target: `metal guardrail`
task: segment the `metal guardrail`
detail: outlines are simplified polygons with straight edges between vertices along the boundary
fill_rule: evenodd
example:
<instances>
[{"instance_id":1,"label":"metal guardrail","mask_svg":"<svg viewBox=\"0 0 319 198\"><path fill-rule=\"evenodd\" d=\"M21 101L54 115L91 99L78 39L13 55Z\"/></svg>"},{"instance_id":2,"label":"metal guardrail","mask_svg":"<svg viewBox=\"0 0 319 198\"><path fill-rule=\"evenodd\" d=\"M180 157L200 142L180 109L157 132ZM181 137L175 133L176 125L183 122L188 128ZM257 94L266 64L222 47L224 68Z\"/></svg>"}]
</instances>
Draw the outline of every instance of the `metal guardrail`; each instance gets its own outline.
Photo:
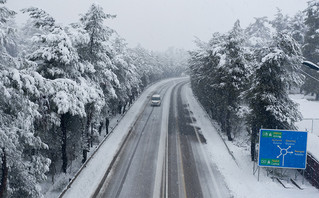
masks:
<instances>
[{"instance_id":1,"label":"metal guardrail","mask_svg":"<svg viewBox=\"0 0 319 198\"><path fill-rule=\"evenodd\" d=\"M108 138L111 133L113 133L113 131L119 123L121 119L125 116L127 112L131 107L134 104L131 104L125 112L126 113L122 114L119 120L115 125L103 139L95 149L92 154L92 155L88 157L88 158L83 164L73 177L69 182L64 188L60 194L59 194L58 198L62 198L68 189L71 188L71 187L73 183L84 169L88 166L87 165L89 162L95 155L99 149L104 143ZM159 81L157 81L148 85L144 90L145 90L157 82ZM134 102L138 100L142 94L143 93L140 93ZM110 167L109 167L105 176L103 178L104 181L109 171ZM127 136L127 138L129 134L132 128L130 128L128 133ZM147 105L147 103L146 101L143 108ZM114 162L112 161L110 166L112 166ZM151 92L151 94L149 95L151 95L155 92ZM135 121L132 127L133 127L136 121ZM96 193L97 192L94 192L94 196ZM102 184L99 184L99 188L100 186ZM124 141L126 141L125 139Z\"/></svg>"},{"instance_id":2,"label":"metal guardrail","mask_svg":"<svg viewBox=\"0 0 319 198\"><path fill-rule=\"evenodd\" d=\"M99 149L104 143L108 138L110 134L112 134L114 129L118 124L120 122L117 122L115 126L109 131L108 135L105 136L101 142L94 150L92 154L88 158L82 165L80 168L69 182L65 187L58 197L58 198L62 198L68 189L71 188L71 187L73 183L84 169L88 166L87 165L90 161L95 155ZM120 117L120 121L123 118L126 113L126 112Z\"/></svg>"},{"instance_id":3,"label":"metal guardrail","mask_svg":"<svg viewBox=\"0 0 319 198\"><path fill-rule=\"evenodd\" d=\"M213 126L216 130L217 132L224 144L227 149L228 152L238 167L239 167L239 165L236 159L233 154L233 153L230 149L222 135L222 132L216 127L215 126L214 121L211 117L207 112L201 103L196 95L194 95L194 97L203 111L209 119L211 122Z\"/></svg>"},{"instance_id":4,"label":"metal guardrail","mask_svg":"<svg viewBox=\"0 0 319 198\"><path fill-rule=\"evenodd\" d=\"M308 182L318 189L319 189L319 161L313 157L309 152L307 155L307 166L304 173L304 177L308 180Z\"/></svg>"},{"instance_id":5,"label":"metal guardrail","mask_svg":"<svg viewBox=\"0 0 319 198\"><path fill-rule=\"evenodd\" d=\"M309 153L307 153L307 166L304 173L304 177L308 180L308 182L318 189L319 189L319 161ZM312 128L311 132L313 132L313 121L315 120L319 120L319 118L306 118L302 120L312 120ZM238 165L236 160L230 151L227 145L222 137L221 137L225 144L229 152L233 158L237 165ZM203 110L207 113L202 105L199 101L197 97L195 95L195 98L198 102ZM219 135L221 136L220 132L221 131L217 130ZM212 121L211 117L207 114L210 120ZM302 172L302 170L298 170L301 172Z\"/></svg>"},{"instance_id":6,"label":"metal guardrail","mask_svg":"<svg viewBox=\"0 0 319 198\"><path fill-rule=\"evenodd\" d=\"M314 133L314 121L317 121L318 123L319 119L319 118L303 118L302 121L306 121L307 120L311 121L311 127L310 132L313 133ZM318 129L317 127L316 129Z\"/></svg>"},{"instance_id":7,"label":"metal guardrail","mask_svg":"<svg viewBox=\"0 0 319 198\"><path fill-rule=\"evenodd\" d=\"M111 128L110 129L109 133L107 134L97 146L94 150L93 152L88 158L82 165L76 173L71 179L68 184L67 184L59 195L58 198L62 198L68 189L71 188L71 187L73 183L84 169L88 166L87 165L90 161L95 155L99 149L109 137L109 135L111 135L116 127L117 127L122 118L126 115L127 111L130 109L133 104L131 104L128 108L120 117L116 124ZM139 98L141 94L139 94L135 101Z\"/></svg>"}]
</instances>

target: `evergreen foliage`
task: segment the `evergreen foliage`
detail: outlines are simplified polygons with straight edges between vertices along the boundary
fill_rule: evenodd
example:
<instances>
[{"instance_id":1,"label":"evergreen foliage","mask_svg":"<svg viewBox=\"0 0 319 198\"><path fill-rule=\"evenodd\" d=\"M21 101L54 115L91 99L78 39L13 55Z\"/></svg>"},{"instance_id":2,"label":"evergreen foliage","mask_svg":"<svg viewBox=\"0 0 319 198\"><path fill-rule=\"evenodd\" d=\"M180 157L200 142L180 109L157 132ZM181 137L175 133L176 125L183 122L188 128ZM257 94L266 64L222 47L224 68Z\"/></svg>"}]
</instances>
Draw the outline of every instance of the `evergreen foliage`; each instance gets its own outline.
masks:
<instances>
[{"instance_id":1,"label":"evergreen foliage","mask_svg":"<svg viewBox=\"0 0 319 198\"><path fill-rule=\"evenodd\" d=\"M125 105L131 104L141 91L151 83L164 78L178 76L186 73L186 65L189 64L191 84L194 93L207 111L221 126L222 131L226 134L229 141L236 137L236 126L245 121L248 126L251 137L251 156L253 161L259 128L272 128L295 129L294 123L301 118L298 108L288 97L288 92L291 87L300 87L303 83L304 77L299 73L302 56L299 46L302 45L303 56L314 63L319 62L319 0L309 0L307 10L298 13L292 18L283 15L279 9L273 21L265 17L255 18L255 22L242 30L238 20L231 30L225 34L215 33L207 43L197 40L197 49L188 52L172 48L163 53L149 51L140 46L130 49L118 33L105 24L116 15L106 14L98 4L92 4L87 11L80 17L79 22L64 26L56 24L55 19L43 10L33 7L21 10L31 18L23 28L17 29L14 24L15 12L3 6L0 7L0 162L1 169L0 178L0 197L43 197L44 193L40 187L41 183L56 175L66 173L70 168L70 162L75 160L85 162L86 154L97 141L99 135L98 131L107 117L115 115L119 104ZM319 85L308 78L302 88L308 93L316 93L319 99ZM316 76L316 73L309 70L309 74ZM7 0L0 0L2 6Z\"/></svg>"},{"instance_id":2,"label":"evergreen foliage","mask_svg":"<svg viewBox=\"0 0 319 198\"><path fill-rule=\"evenodd\" d=\"M296 57L300 57L300 49L297 47L296 42L286 35L279 34L270 46L260 51L257 57L262 57L259 61L251 84L252 86L246 93L247 100L250 108L250 112L247 118L248 124L250 125L252 133L251 142L251 154L252 160L255 160L255 146L257 139L257 133L260 128L296 130L294 123L302 118L298 110L297 105L288 97L288 89L290 84L293 83L301 82L301 76L296 71L299 66L293 61ZM288 67L292 64L294 67L290 68Z\"/></svg>"},{"instance_id":3,"label":"evergreen foliage","mask_svg":"<svg viewBox=\"0 0 319 198\"><path fill-rule=\"evenodd\" d=\"M233 121L237 119L239 115L237 113L241 104L241 93L247 86L249 74L248 67L248 63L246 57L246 52L244 48L242 48L245 41L243 30L240 27L238 20L231 31L226 35L214 34L214 38L207 44L199 43L200 51L191 52L190 66L191 72L191 80L193 88L202 102L211 112L213 117L220 123L222 128L226 133L229 140L232 140L231 134Z\"/></svg>"},{"instance_id":4,"label":"evergreen foliage","mask_svg":"<svg viewBox=\"0 0 319 198\"><path fill-rule=\"evenodd\" d=\"M168 55L172 52L161 53L149 52L141 47L133 49L128 48L125 41L115 31L105 25L106 20L116 16L105 13L99 5L93 4L81 18L79 22L64 26L56 24L55 19L43 10L34 7L23 9L22 12L29 15L30 19L22 29L15 29L13 17L16 13L4 7L0 7L0 153L1 157L0 164L1 168L0 179L0 197L43 197L44 193L40 186L43 181L49 182L48 177L55 183L55 175L65 173L71 169L71 161L86 161L86 153L93 145L98 143L98 136L103 134L97 132L106 118L116 114L115 110L120 101L131 104L144 87L156 80L172 76L172 70L176 76L186 70L185 65L179 58L188 54L181 51ZM1 4L5 4L6 0L0 0ZM166 59L171 61L162 63Z\"/></svg>"},{"instance_id":5,"label":"evergreen foliage","mask_svg":"<svg viewBox=\"0 0 319 198\"><path fill-rule=\"evenodd\" d=\"M288 96L290 87L300 87L303 83L304 78L300 71L302 56L299 43L292 37L289 31L293 26L285 23L291 20L289 17L284 17L279 10L274 21L268 21L267 17L257 18L255 23L251 24L244 30L240 28L238 20L232 30L226 34L222 35L218 33L213 34L213 38L207 43L197 41L198 49L190 52L190 58L189 62L192 90L207 111L220 125L222 130L227 136L229 141L234 138L236 125L246 122L251 136L251 152L252 160L255 160L255 145L257 141L257 134L260 128L267 128L296 129L294 123L302 119L297 106ZM243 127L239 130L244 131Z\"/></svg>"},{"instance_id":6,"label":"evergreen foliage","mask_svg":"<svg viewBox=\"0 0 319 198\"><path fill-rule=\"evenodd\" d=\"M306 14L305 23L307 26L307 30L304 37L303 55L304 55L305 59L315 63L319 63L319 1L317 0L312 0L308 2L308 6L306 10L305 9ZM306 91L306 93L315 93L316 95L316 100L319 100L319 90L318 81L317 81L312 78L307 76L305 83L302 89ZM312 76L318 79L319 78L319 74L310 69L306 68L305 71Z\"/></svg>"}]
</instances>

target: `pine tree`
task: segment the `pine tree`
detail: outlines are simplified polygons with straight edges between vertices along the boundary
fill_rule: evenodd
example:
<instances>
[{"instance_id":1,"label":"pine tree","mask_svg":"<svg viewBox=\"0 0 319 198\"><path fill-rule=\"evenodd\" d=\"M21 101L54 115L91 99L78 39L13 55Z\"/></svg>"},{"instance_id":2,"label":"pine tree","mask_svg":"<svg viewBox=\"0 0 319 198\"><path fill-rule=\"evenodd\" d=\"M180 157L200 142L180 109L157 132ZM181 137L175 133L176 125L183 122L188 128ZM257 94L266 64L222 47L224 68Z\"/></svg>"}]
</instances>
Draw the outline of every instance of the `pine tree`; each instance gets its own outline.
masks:
<instances>
[{"instance_id":1,"label":"pine tree","mask_svg":"<svg viewBox=\"0 0 319 198\"><path fill-rule=\"evenodd\" d=\"M319 1L317 0L312 0L308 2L308 6L305 11L307 15L305 21L306 26L307 24L307 30L304 38L305 42L303 48L303 54L306 59L307 60L312 62L317 63L319 62L319 52L318 54L319 46ZM316 93L316 100L319 100L319 89L318 82L313 79L307 76L306 80L305 85L301 88L307 92L305 93ZM305 71L316 78L319 78L319 74L318 74L307 68Z\"/></svg>"},{"instance_id":2,"label":"pine tree","mask_svg":"<svg viewBox=\"0 0 319 198\"><path fill-rule=\"evenodd\" d=\"M245 55L246 51L245 52L244 46L245 40L243 31L240 26L239 21L237 21L232 29L229 33L226 40L225 47L224 55L225 63L221 64L219 70L219 75L221 75L222 84L219 88L224 90L224 97L223 97L226 106L224 107L225 117L225 131L229 140L232 140L231 134L232 130L232 121L238 119L236 112L238 112L241 102L240 96L247 86L248 82L249 73L247 69L248 65Z\"/></svg>"},{"instance_id":3,"label":"pine tree","mask_svg":"<svg viewBox=\"0 0 319 198\"><path fill-rule=\"evenodd\" d=\"M0 59L0 64L5 65L7 65L11 67L15 67L16 65L13 59L11 58L17 55L16 49L16 45L17 46L15 41L16 39L16 35L15 33L16 31L14 27L12 27L11 22L16 13L13 11L5 7L0 7L0 50L1 54ZM3 3L2 4L6 2L7 1L3 1L3 2L0 2L0 4Z\"/></svg>"},{"instance_id":4,"label":"pine tree","mask_svg":"<svg viewBox=\"0 0 319 198\"><path fill-rule=\"evenodd\" d=\"M267 17L262 17L258 18L255 18L255 22L249 25L245 30L245 34L247 35L248 39L248 44L253 47L258 48L262 47L266 45L270 42L272 37L271 34L271 25Z\"/></svg>"},{"instance_id":5,"label":"pine tree","mask_svg":"<svg viewBox=\"0 0 319 198\"><path fill-rule=\"evenodd\" d=\"M103 91L104 96L105 100L104 113L110 108L112 101L117 99L116 88L120 88L120 83L117 76L113 71L117 69L114 64L113 60L114 53L112 50L112 44L110 40L111 36L115 31L105 25L104 22L108 19L114 18L116 16L104 13L103 8L96 4L92 4L86 13L81 16L79 25L83 29L88 36L88 41L77 45L77 49L78 53L81 58L81 61L91 64L94 68L94 72L85 76L93 83ZM88 148L84 148L83 153L86 153L85 149L89 149L90 145L92 145L92 134L94 133L91 126L92 126L96 117L100 117L99 112L95 108L95 104L87 104L86 109L87 115L85 128L86 138L83 139L83 143L88 142ZM101 118L104 120L104 117Z\"/></svg>"},{"instance_id":6,"label":"pine tree","mask_svg":"<svg viewBox=\"0 0 319 198\"><path fill-rule=\"evenodd\" d=\"M0 58L0 145L1 165L2 169L0 189L0 197L41 197L41 189L36 185L46 178L45 174L51 161L39 152L48 148L37 135L33 124L36 119L40 116L38 107L34 100L41 91L37 87L38 79L27 71L17 70L24 67L23 65L29 62L16 58L18 51L16 30L10 24L15 13L5 7L0 7L0 49L1 53ZM7 1L3 0L0 3L4 3Z\"/></svg>"},{"instance_id":7,"label":"pine tree","mask_svg":"<svg viewBox=\"0 0 319 198\"><path fill-rule=\"evenodd\" d=\"M132 95L133 89L134 87L138 87L139 83L140 85L140 81L138 78L137 69L133 62L132 58L130 56L127 51L127 45L124 40L118 37L117 36L114 40L112 47L113 47L114 54L113 61L116 68L114 71L120 83L120 85L116 91L117 95L122 101L124 104L128 104Z\"/></svg>"},{"instance_id":8,"label":"pine tree","mask_svg":"<svg viewBox=\"0 0 319 198\"><path fill-rule=\"evenodd\" d=\"M141 82L139 86L142 90L150 83L160 79L163 77L163 72L156 64L155 57L154 53L151 52L145 49L141 46L138 46L134 48L129 50L129 55L132 59L134 65L136 66L139 77L141 80Z\"/></svg>"},{"instance_id":9,"label":"pine tree","mask_svg":"<svg viewBox=\"0 0 319 198\"><path fill-rule=\"evenodd\" d=\"M288 24L290 18L288 16L284 16L282 13L281 9L277 8L277 12L274 19L271 21L270 22L270 23L274 28L277 32L284 33L284 32L287 33L288 31L288 26L289 22Z\"/></svg>"},{"instance_id":10,"label":"pine tree","mask_svg":"<svg viewBox=\"0 0 319 198\"><path fill-rule=\"evenodd\" d=\"M0 138L1 154L5 161L2 161L3 170L9 170L6 174L2 175L2 184L8 183L7 187L2 185L1 193L5 193L7 188L8 196L19 197L17 196L30 197L40 197L42 190L35 185L46 178L45 174L49 168L50 160L42 155L41 151L48 149L48 147L38 135L33 124L41 115L40 114L39 109L34 99L41 93L41 79L39 82L39 76L25 71L20 71L13 68L7 68L5 69L1 69L0 82L1 97L0 98L0 118L1 122L0 127Z\"/></svg>"},{"instance_id":11,"label":"pine tree","mask_svg":"<svg viewBox=\"0 0 319 198\"><path fill-rule=\"evenodd\" d=\"M0 154L1 169L0 178L0 196L17 197L43 197L39 183L46 179L47 173L53 177L56 173L55 168L62 165L60 173L69 170L70 161L80 156L84 147L82 140L88 145L92 146L95 133L96 123L100 121L102 111L106 112L114 106L119 99L135 98L142 87L146 87L151 82L178 73L174 68L177 63L181 65L178 58L161 53L157 53L142 49L137 50L127 48L125 41L111 29L105 25L105 20L115 17L104 13L100 6L93 4L88 11L80 19L81 23L74 23L68 26L57 25L55 19L42 9L31 7L22 11L31 17L18 35L12 17L16 13L4 7L0 7ZM0 0L1 5L7 0Z\"/></svg>"},{"instance_id":12,"label":"pine tree","mask_svg":"<svg viewBox=\"0 0 319 198\"><path fill-rule=\"evenodd\" d=\"M290 19L288 23L289 23L288 32L291 32L292 37L298 42L301 46L304 45L305 40L305 36L307 28L306 23L305 25L305 20L306 16L305 13L300 11L291 18Z\"/></svg>"},{"instance_id":13,"label":"pine tree","mask_svg":"<svg viewBox=\"0 0 319 198\"><path fill-rule=\"evenodd\" d=\"M96 62L103 57L101 53L108 53L106 48L105 47L107 46L103 46L104 42L108 41L114 30L111 29L103 24L106 19L108 19L116 17L115 15L112 15L104 13L103 8L100 6L96 4L92 4L88 11L82 16L80 20L83 25L85 30L88 32L89 36L89 42L87 47L86 45L86 50L84 51L88 52L89 57L87 59L91 59L91 62Z\"/></svg>"},{"instance_id":14,"label":"pine tree","mask_svg":"<svg viewBox=\"0 0 319 198\"><path fill-rule=\"evenodd\" d=\"M217 82L216 73L217 75L217 66L219 62L220 58L218 51L214 51L215 44L219 44L220 35L215 33L209 44L198 40L196 42L198 49L190 52L189 66L190 68L190 78L192 89L194 93L198 98L202 105L212 113L211 115L213 119L218 119L216 108L217 91L213 85L213 84Z\"/></svg>"},{"instance_id":15,"label":"pine tree","mask_svg":"<svg viewBox=\"0 0 319 198\"><path fill-rule=\"evenodd\" d=\"M248 85L248 80L250 73L248 70L247 52L244 47L245 43L245 38L243 30L240 27L239 21L237 21L231 31L226 35L214 34L213 37L208 44L198 42L199 50L191 52L190 67L192 88L205 108L209 110L213 119L216 119L227 136L229 140L232 140L232 127L234 120L237 120L239 115L237 114L242 102L241 95Z\"/></svg>"},{"instance_id":16,"label":"pine tree","mask_svg":"<svg viewBox=\"0 0 319 198\"><path fill-rule=\"evenodd\" d=\"M36 8L30 8L23 11L29 13L35 27L44 30L42 34L35 35L33 39L34 43L38 48L28 56L29 59L37 64L37 71L45 78L51 80L46 84L51 89L43 96L49 100L50 108L52 112L46 112L50 114L55 113L60 120L60 121L53 124L58 124L59 127L57 132L60 132L62 151L61 149L62 161L62 170L65 174L68 164L68 155L70 146L68 146L68 142L72 141L67 134L71 126L65 124L70 122L74 118L71 116L90 117L90 113L86 111L86 105L93 103L95 105L95 110L99 111L101 107L104 103L103 96L98 87L97 88L88 81L82 78L84 71L77 52L73 45L73 43L66 29L55 24L53 19L43 10ZM71 138L81 138L80 127L78 125L78 129L70 132L76 133Z\"/></svg>"},{"instance_id":17,"label":"pine tree","mask_svg":"<svg viewBox=\"0 0 319 198\"><path fill-rule=\"evenodd\" d=\"M247 97L251 111L247 119L252 131L251 142L251 156L252 160L255 160L255 146L257 139L257 133L261 127L262 128L277 129L275 128L291 130L296 129L294 123L300 119L301 115L297 108L297 105L288 97L288 90L290 83L301 83L302 78L297 71L299 66L295 61L297 57L300 58L301 53L296 41L295 41L290 37L280 33L274 40L271 46L261 49L256 57L260 57L259 63L254 77L252 86L248 92ZM292 81L297 80L296 82Z\"/></svg>"}]
</instances>

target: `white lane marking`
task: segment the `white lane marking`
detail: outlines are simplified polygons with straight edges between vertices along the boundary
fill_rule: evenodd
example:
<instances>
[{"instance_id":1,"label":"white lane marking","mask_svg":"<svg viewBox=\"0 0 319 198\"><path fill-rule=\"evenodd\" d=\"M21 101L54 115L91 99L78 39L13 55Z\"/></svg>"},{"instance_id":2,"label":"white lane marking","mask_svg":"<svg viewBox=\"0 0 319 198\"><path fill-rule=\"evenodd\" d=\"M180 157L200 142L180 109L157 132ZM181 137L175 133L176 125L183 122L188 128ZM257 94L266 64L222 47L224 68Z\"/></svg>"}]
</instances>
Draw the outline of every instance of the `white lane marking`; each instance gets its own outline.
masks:
<instances>
[{"instance_id":1,"label":"white lane marking","mask_svg":"<svg viewBox=\"0 0 319 198\"><path fill-rule=\"evenodd\" d=\"M167 92L169 94L165 94L162 104L163 108L162 114L161 133L160 138L158 155L157 160L156 170L153 194L153 198L159 198L161 193L161 185L163 166L165 157L166 145L168 129L169 108L170 104L170 98L172 90L173 87L170 87ZM167 181L166 184L167 186Z\"/></svg>"},{"instance_id":2,"label":"white lane marking","mask_svg":"<svg viewBox=\"0 0 319 198\"><path fill-rule=\"evenodd\" d=\"M166 139L165 152L166 150L165 157L165 197L168 198L168 135L166 135Z\"/></svg>"}]
</instances>

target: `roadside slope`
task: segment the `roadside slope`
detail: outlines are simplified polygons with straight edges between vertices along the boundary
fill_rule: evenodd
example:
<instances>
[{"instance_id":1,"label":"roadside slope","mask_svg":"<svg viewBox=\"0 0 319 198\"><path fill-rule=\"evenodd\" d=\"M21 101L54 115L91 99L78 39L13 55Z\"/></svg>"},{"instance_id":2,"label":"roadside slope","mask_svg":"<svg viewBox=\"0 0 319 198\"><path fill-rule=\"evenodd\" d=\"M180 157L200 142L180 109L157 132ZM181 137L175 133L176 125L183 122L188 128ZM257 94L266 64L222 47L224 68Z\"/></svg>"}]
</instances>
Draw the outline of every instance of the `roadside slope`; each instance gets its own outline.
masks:
<instances>
[{"instance_id":1,"label":"roadside slope","mask_svg":"<svg viewBox=\"0 0 319 198\"><path fill-rule=\"evenodd\" d=\"M108 137L106 141L102 144L100 148L92 158L86 165L81 172L77 178L73 181L72 185L67 188L63 196L59 197L80 198L87 198L92 196L110 165L114 157L119 149L127 134L130 129L133 125L138 116L142 110L143 106L148 103L149 97L152 93L158 89L158 87L166 83L176 80L176 78L161 81L152 85L144 91L127 112L125 116L121 119L118 125Z\"/></svg>"},{"instance_id":2,"label":"roadside slope","mask_svg":"<svg viewBox=\"0 0 319 198\"><path fill-rule=\"evenodd\" d=\"M212 121L194 97L191 89L189 86L185 90L190 109L193 113L194 118L197 120L197 125L208 142L204 147L209 154L210 161L217 166L218 169L224 177L228 187L235 198L263 198L274 197L272 198L280 197L299 198L301 197L314 198L319 196L319 191L306 182L304 191L296 188L285 189L280 184L273 182L271 178L267 177L265 169L261 169L259 183L257 180L257 176L252 174L253 170L253 164L250 160L250 150L246 146L245 148L236 146L231 142L225 141L236 161L230 155L223 141L215 127Z\"/></svg>"}]
</instances>

